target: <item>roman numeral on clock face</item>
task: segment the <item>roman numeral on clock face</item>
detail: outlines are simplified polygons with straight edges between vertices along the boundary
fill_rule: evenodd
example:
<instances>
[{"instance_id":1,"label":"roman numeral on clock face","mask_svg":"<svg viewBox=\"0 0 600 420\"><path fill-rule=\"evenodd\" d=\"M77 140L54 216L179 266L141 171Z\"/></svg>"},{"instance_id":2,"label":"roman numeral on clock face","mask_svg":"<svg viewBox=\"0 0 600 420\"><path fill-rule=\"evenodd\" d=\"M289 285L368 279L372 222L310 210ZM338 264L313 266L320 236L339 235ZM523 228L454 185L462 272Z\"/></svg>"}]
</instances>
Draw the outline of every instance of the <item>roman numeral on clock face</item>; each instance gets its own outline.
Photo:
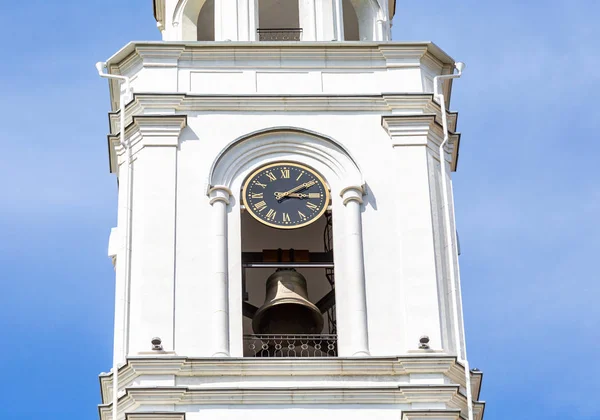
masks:
<instances>
[{"instance_id":1,"label":"roman numeral on clock face","mask_svg":"<svg viewBox=\"0 0 600 420\"><path fill-rule=\"evenodd\" d=\"M273 220L274 220L277 213L277 211L272 210L274 209L269 209L265 217L268 219Z\"/></svg>"},{"instance_id":2,"label":"roman numeral on clock face","mask_svg":"<svg viewBox=\"0 0 600 420\"><path fill-rule=\"evenodd\" d=\"M290 229L301 228L319 219L327 209L330 198L330 194L327 185L320 175L313 170L299 163L282 161L277 163L269 163L257 169L246 180L242 189L241 198L243 202L245 211L258 221L268 226L283 229Z\"/></svg>"},{"instance_id":3,"label":"roman numeral on clock face","mask_svg":"<svg viewBox=\"0 0 600 420\"><path fill-rule=\"evenodd\" d=\"M261 201L257 203L254 206L255 209L260 212L266 209L267 206L265 201Z\"/></svg>"},{"instance_id":4,"label":"roman numeral on clock face","mask_svg":"<svg viewBox=\"0 0 600 420\"><path fill-rule=\"evenodd\" d=\"M306 207L313 211L317 209L318 207L318 206L310 202L307 202L306 205Z\"/></svg>"}]
</instances>

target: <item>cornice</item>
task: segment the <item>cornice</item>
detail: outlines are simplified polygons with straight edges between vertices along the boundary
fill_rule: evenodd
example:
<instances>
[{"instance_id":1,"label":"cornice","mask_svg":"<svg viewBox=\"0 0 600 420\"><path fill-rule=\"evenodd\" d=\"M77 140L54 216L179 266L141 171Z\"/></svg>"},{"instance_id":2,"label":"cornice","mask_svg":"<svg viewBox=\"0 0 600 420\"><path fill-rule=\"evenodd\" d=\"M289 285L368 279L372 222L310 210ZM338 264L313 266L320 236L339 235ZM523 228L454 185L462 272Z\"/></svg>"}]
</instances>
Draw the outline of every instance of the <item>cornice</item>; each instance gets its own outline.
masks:
<instances>
[{"instance_id":1,"label":"cornice","mask_svg":"<svg viewBox=\"0 0 600 420\"><path fill-rule=\"evenodd\" d=\"M188 71L201 70L237 70L246 69L261 70L308 69L318 71L370 71L397 68L420 68L427 73L444 74L454 66L454 60L432 42L374 42L356 41L334 42L217 42L213 41L205 42L197 41L189 42L156 41L152 42L130 42L106 61L110 73L128 76L134 81L139 73L145 68L160 67L180 68ZM118 106L118 83L111 80L111 103L114 111ZM450 90L446 94L449 101ZM451 84L446 83L448 90Z\"/></svg>"},{"instance_id":2,"label":"cornice","mask_svg":"<svg viewBox=\"0 0 600 420\"><path fill-rule=\"evenodd\" d=\"M314 42L280 41L274 42L232 41L135 41L127 44L106 61L109 66L120 67L122 61L131 55L137 55L141 50L149 49L162 54L172 54L168 51L181 51L181 59L188 61L192 59L199 62L218 61L220 66L227 65L222 61L228 58L235 59L236 63L232 63L238 68L245 58L251 57L255 67L257 58L269 61L281 68L281 59L297 57L313 61L313 65L317 65L325 59L332 61L339 59L347 65L356 66L372 65L379 60L385 62L386 56L395 62L400 57L413 59L417 63L421 57L430 56L442 65L453 65L455 61L435 44L429 41L405 42L388 41L384 42L351 41L337 42ZM360 63L362 59L372 64ZM348 61L354 61L354 65Z\"/></svg>"},{"instance_id":3,"label":"cornice","mask_svg":"<svg viewBox=\"0 0 600 420\"><path fill-rule=\"evenodd\" d=\"M383 376L388 378L414 374L443 374L464 390L465 384L464 367L456 361L456 357L435 355L427 356L420 355L395 358L336 358L314 359L282 359L260 360L244 358L207 358L197 359L171 356L137 357L128 359L127 364L119 368L119 394L123 393L139 377L145 375L156 375L178 377L211 378L218 377L276 377L280 378L309 377L340 377ZM106 373L99 376L102 395L102 400L106 403L112 400L112 373ZM478 396L481 383L480 379L472 381L473 396Z\"/></svg>"},{"instance_id":4,"label":"cornice","mask_svg":"<svg viewBox=\"0 0 600 420\"><path fill-rule=\"evenodd\" d=\"M466 411L466 400L456 385L419 386L405 386L364 388L360 387L350 388L336 388L318 387L281 389L277 388L245 389L236 387L230 388L153 387L149 388L129 388L124 396L119 399L119 414L148 405L185 405L187 410L191 406L200 407L210 405L308 405L344 405L351 404L404 405L435 402L445 404L450 407ZM99 406L101 420L108 420L112 414L112 403ZM474 411L479 420L482 409L482 404L475 402Z\"/></svg>"},{"instance_id":5,"label":"cornice","mask_svg":"<svg viewBox=\"0 0 600 420\"><path fill-rule=\"evenodd\" d=\"M406 410L402 412L402 420L420 420L424 419L437 420L460 420L465 418L461 416L461 410L450 409L448 410Z\"/></svg>"},{"instance_id":6,"label":"cornice","mask_svg":"<svg viewBox=\"0 0 600 420\"><path fill-rule=\"evenodd\" d=\"M176 147L179 143L179 137L182 130L187 124L187 115L136 115L131 118L131 123L125 127L125 135L126 141L132 149L133 156L144 147ZM108 136L110 166L111 172L116 172L116 168L125 158L125 149L120 142L120 128L117 124L117 132Z\"/></svg>"},{"instance_id":7,"label":"cornice","mask_svg":"<svg viewBox=\"0 0 600 420\"><path fill-rule=\"evenodd\" d=\"M439 146L442 144L444 135L442 126L436 114L422 114L420 115L386 115L382 116L382 127L386 130L392 141L392 147L422 146L426 146L434 158L440 160L439 151ZM457 167L460 138L460 133L449 132L449 140L445 147L447 155L446 159L449 163L452 171L456 171Z\"/></svg>"},{"instance_id":8,"label":"cornice","mask_svg":"<svg viewBox=\"0 0 600 420\"><path fill-rule=\"evenodd\" d=\"M135 413L125 413L125 420L186 420L186 413L170 412L150 412L146 413L142 412Z\"/></svg>"}]
</instances>

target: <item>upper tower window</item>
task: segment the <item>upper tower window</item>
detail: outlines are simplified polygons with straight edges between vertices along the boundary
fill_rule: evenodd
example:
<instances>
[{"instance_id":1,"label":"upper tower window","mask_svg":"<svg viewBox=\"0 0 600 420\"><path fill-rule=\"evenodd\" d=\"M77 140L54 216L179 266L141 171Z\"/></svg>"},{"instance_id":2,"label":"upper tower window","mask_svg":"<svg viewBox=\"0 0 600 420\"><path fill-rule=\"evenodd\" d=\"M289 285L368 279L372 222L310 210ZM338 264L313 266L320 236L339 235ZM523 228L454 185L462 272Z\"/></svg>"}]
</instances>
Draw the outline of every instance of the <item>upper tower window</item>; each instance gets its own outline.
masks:
<instances>
[{"instance_id":1,"label":"upper tower window","mask_svg":"<svg viewBox=\"0 0 600 420\"><path fill-rule=\"evenodd\" d=\"M215 41L215 19L214 0L206 0L200 11L198 16L197 27L197 41Z\"/></svg>"},{"instance_id":2,"label":"upper tower window","mask_svg":"<svg viewBox=\"0 0 600 420\"><path fill-rule=\"evenodd\" d=\"M359 27L358 18L355 9L350 0L343 0L343 13L344 35L344 40L351 41L356 41L360 40L359 33Z\"/></svg>"},{"instance_id":3,"label":"upper tower window","mask_svg":"<svg viewBox=\"0 0 600 420\"><path fill-rule=\"evenodd\" d=\"M301 40L302 30L300 26L299 5L298 0L258 0L259 12L258 39L261 41L297 41Z\"/></svg>"},{"instance_id":4,"label":"upper tower window","mask_svg":"<svg viewBox=\"0 0 600 420\"><path fill-rule=\"evenodd\" d=\"M343 0L343 13L344 35L344 40L349 40L372 41L380 39L377 28L382 19L381 14L381 10L376 0Z\"/></svg>"}]
</instances>

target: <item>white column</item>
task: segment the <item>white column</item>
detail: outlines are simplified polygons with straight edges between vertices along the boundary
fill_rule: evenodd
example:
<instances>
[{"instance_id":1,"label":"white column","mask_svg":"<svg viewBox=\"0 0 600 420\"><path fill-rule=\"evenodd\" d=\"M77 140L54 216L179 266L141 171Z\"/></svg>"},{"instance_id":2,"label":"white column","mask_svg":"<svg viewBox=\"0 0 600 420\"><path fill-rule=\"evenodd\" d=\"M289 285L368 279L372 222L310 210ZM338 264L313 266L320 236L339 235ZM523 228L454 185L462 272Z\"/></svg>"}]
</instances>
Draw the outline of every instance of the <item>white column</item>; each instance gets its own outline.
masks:
<instances>
[{"instance_id":1,"label":"white column","mask_svg":"<svg viewBox=\"0 0 600 420\"><path fill-rule=\"evenodd\" d=\"M335 17L336 39L338 41L344 41L343 15L343 9L342 0L334 0L335 10Z\"/></svg>"},{"instance_id":2,"label":"white column","mask_svg":"<svg viewBox=\"0 0 600 420\"><path fill-rule=\"evenodd\" d=\"M303 41L317 41L316 19L317 20L315 0L299 0L299 26L303 29L302 38Z\"/></svg>"},{"instance_id":3,"label":"white column","mask_svg":"<svg viewBox=\"0 0 600 420\"><path fill-rule=\"evenodd\" d=\"M213 227L214 231L213 262L213 276L210 288L212 295L213 306L211 323L213 333L211 339L212 345L214 349L213 357L230 357L229 342L229 313L228 290L228 279L227 212L227 207L229 204L229 199L232 194L228 187L222 186L215 186L209 190L210 203L213 208Z\"/></svg>"},{"instance_id":4,"label":"white column","mask_svg":"<svg viewBox=\"0 0 600 420\"><path fill-rule=\"evenodd\" d=\"M237 0L215 0L215 41L239 41L238 28L238 5Z\"/></svg>"},{"instance_id":5,"label":"white column","mask_svg":"<svg viewBox=\"0 0 600 420\"><path fill-rule=\"evenodd\" d=\"M348 324L352 326L351 339L351 352L353 356L369 356L366 302L362 230L361 209L363 190L362 186L352 186L342 189L341 196L345 207L346 233L345 249L346 255L346 269L345 269L348 294L348 305L350 320Z\"/></svg>"}]
</instances>

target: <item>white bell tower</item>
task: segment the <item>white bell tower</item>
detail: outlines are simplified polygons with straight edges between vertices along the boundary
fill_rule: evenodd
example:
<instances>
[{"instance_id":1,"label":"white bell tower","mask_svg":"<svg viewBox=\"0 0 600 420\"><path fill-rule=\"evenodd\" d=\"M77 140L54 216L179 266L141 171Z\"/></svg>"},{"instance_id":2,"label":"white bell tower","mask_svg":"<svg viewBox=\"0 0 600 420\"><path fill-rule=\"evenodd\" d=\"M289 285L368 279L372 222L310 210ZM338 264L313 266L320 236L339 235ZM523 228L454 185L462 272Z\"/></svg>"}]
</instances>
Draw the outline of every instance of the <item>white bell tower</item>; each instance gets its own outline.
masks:
<instances>
[{"instance_id":1,"label":"white bell tower","mask_svg":"<svg viewBox=\"0 0 600 420\"><path fill-rule=\"evenodd\" d=\"M256 420L278 416L293 420L316 418L482 420L484 403L479 401L482 373L470 370L466 356L450 172L456 171L460 136L456 130L457 114L449 111L452 78L460 76L463 67L432 43L391 41L391 20L395 11L395 0L154 0L154 12L163 41L129 43L97 68L110 82L111 108L108 140L110 167L118 180L118 225L110 232L109 251L116 269L114 367L101 377L100 420Z\"/></svg>"}]
</instances>

